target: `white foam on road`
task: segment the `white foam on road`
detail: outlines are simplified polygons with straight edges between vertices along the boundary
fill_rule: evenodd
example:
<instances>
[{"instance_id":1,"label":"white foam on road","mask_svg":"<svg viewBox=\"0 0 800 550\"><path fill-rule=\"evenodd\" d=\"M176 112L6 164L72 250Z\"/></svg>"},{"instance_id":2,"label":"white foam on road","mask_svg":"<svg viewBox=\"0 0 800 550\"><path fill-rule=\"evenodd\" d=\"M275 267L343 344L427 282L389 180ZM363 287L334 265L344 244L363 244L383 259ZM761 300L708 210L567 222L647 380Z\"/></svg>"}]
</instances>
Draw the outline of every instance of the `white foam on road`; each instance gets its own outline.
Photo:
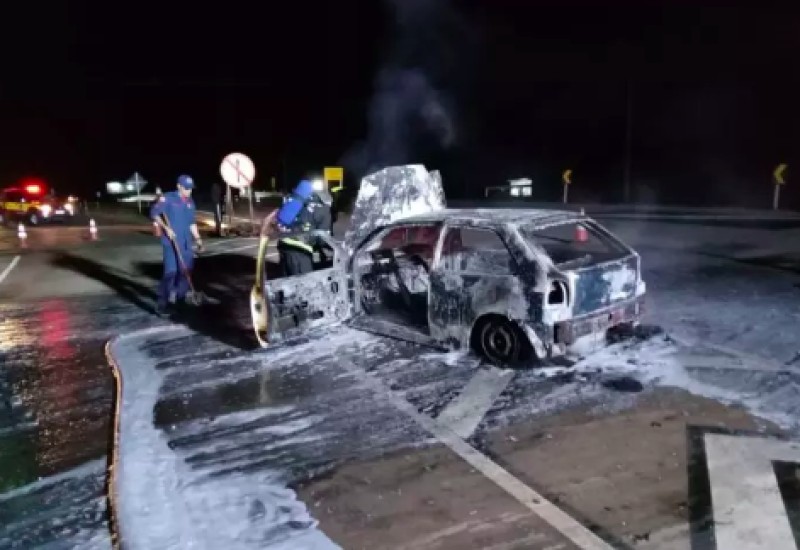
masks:
<instances>
[{"instance_id":1,"label":"white foam on road","mask_svg":"<svg viewBox=\"0 0 800 550\"><path fill-rule=\"evenodd\" d=\"M133 549L201 549L268 548L280 550L339 550L317 527L317 522L310 517L305 506L280 480L280 472L263 471L226 476L224 480L202 479L168 446L167 438L153 423L153 411L164 375L152 367L152 360L140 350L143 343L192 334L184 329L171 327L140 331L120 338L109 344L109 354L121 384L115 469L112 483L118 531L123 547Z\"/></svg>"},{"instance_id":2,"label":"white foam on road","mask_svg":"<svg viewBox=\"0 0 800 550\"><path fill-rule=\"evenodd\" d=\"M713 360L707 358L695 367L691 348L687 348L666 337L654 337L645 341L612 345L576 363L574 371L591 373L601 371L606 375L629 375L646 384L680 388L693 394L715 400L727 405L741 405L754 415L770 421L794 433L800 432L800 423L796 414L800 403L800 386L791 379L781 380L777 378L781 373L775 373L774 364L765 359L763 369L756 358L750 358L749 369L741 364L738 359L719 354L715 368Z\"/></svg>"}]
</instances>

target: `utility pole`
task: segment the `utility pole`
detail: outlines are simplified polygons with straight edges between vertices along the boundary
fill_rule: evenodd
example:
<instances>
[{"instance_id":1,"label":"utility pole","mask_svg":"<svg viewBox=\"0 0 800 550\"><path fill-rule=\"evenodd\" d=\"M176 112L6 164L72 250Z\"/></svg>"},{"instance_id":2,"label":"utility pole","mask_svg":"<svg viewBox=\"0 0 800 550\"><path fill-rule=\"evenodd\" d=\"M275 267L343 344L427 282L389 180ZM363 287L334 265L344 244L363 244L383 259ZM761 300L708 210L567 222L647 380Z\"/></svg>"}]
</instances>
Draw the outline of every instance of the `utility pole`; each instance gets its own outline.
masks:
<instances>
[{"instance_id":1,"label":"utility pole","mask_svg":"<svg viewBox=\"0 0 800 550\"><path fill-rule=\"evenodd\" d=\"M623 177L624 187L624 202L629 202L631 194L631 171L632 157L631 159L632 143L633 111L633 90L630 77L627 82L626 97L626 132L625 141L624 164L624 173Z\"/></svg>"}]
</instances>

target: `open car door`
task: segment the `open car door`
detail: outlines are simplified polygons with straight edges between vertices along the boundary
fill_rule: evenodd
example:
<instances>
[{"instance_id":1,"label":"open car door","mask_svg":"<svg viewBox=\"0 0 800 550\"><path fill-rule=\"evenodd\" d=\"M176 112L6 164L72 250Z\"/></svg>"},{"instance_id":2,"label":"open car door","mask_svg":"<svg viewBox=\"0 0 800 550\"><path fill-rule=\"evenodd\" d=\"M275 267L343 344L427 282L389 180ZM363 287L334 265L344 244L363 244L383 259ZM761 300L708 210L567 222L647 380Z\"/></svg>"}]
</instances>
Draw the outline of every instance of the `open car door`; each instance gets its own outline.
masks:
<instances>
[{"instance_id":1,"label":"open car door","mask_svg":"<svg viewBox=\"0 0 800 550\"><path fill-rule=\"evenodd\" d=\"M251 311L254 329L259 343L263 347L302 335L305 331L345 320L349 317L351 300L349 294L346 266L346 253L340 244L327 235L320 235L333 251L333 266L306 274L271 280L266 277L266 259L267 241L263 237L258 251L256 281L251 296Z\"/></svg>"},{"instance_id":2,"label":"open car door","mask_svg":"<svg viewBox=\"0 0 800 550\"><path fill-rule=\"evenodd\" d=\"M436 211L445 208L443 187L438 172L428 172L421 164L386 168L363 178L343 244L326 235L322 237L334 251L333 267L306 274L268 281L266 275L266 237L262 237L258 255L256 281L251 294L251 312L255 332L260 344L264 346L301 335L308 330L348 319L352 314L353 289L351 279L350 257L358 245L376 228L402 218Z\"/></svg>"}]
</instances>

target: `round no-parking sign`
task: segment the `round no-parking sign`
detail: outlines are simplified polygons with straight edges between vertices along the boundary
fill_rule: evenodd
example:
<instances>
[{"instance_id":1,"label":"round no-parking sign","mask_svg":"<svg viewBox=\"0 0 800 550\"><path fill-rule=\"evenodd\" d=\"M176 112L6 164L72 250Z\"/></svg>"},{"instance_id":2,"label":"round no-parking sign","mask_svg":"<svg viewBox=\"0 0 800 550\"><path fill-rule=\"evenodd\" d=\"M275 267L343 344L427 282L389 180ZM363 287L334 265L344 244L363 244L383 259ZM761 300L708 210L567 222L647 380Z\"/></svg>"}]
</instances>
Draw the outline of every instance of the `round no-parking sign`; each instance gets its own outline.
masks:
<instances>
[{"instance_id":1,"label":"round no-parking sign","mask_svg":"<svg viewBox=\"0 0 800 550\"><path fill-rule=\"evenodd\" d=\"M241 153L231 153L224 158L220 167L220 172L222 177L226 184L238 189L243 189L251 185L255 176L255 168L251 159L247 156Z\"/></svg>"}]
</instances>

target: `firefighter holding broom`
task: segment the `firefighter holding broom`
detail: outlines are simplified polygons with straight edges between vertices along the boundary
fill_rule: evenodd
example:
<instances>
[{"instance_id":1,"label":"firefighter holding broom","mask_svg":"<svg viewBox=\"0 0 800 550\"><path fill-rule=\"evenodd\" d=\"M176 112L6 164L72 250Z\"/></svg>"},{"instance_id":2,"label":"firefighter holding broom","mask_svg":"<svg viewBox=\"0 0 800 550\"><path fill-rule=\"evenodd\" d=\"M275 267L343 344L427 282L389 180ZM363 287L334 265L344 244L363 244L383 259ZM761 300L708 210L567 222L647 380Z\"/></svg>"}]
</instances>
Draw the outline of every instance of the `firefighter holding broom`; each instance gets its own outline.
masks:
<instances>
[{"instance_id":1,"label":"firefighter holding broom","mask_svg":"<svg viewBox=\"0 0 800 550\"><path fill-rule=\"evenodd\" d=\"M187 295L191 288L191 273L194 263L194 256L191 244L193 238L199 250L204 249L195 219L196 207L191 197L194 186L193 179L187 175L181 175L177 181L177 190L162 195L151 209L150 216L154 223L158 224L161 230L161 240L163 255L164 271L159 287L156 313L160 316L167 315L169 306L173 306L178 302L189 301Z\"/></svg>"}]
</instances>

